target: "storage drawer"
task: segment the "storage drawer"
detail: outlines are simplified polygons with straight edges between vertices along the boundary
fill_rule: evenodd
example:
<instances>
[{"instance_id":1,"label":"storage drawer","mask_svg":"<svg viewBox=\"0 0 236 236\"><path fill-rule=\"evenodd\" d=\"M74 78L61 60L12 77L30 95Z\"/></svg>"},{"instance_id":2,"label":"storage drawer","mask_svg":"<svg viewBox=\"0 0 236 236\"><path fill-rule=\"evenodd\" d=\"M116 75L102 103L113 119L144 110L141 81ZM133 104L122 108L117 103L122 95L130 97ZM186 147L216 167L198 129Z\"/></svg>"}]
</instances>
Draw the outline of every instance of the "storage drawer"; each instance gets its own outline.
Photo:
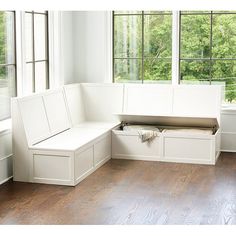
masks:
<instances>
[{"instance_id":1,"label":"storage drawer","mask_svg":"<svg viewBox=\"0 0 236 236\"><path fill-rule=\"evenodd\" d=\"M114 132L113 131L112 138L112 158L136 159L145 160L153 160L158 159L159 156L160 158L160 137L155 137L152 141L148 142L144 142L142 143L138 135L129 134L129 132L125 132L122 134Z\"/></svg>"},{"instance_id":2,"label":"storage drawer","mask_svg":"<svg viewBox=\"0 0 236 236\"><path fill-rule=\"evenodd\" d=\"M49 155L34 154L33 157L33 180L37 182L49 181L48 184L51 181L71 181L71 159L69 156L65 156Z\"/></svg>"},{"instance_id":3,"label":"storage drawer","mask_svg":"<svg viewBox=\"0 0 236 236\"><path fill-rule=\"evenodd\" d=\"M75 156L75 180L77 181L83 177L85 175L91 170L93 169L93 146L79 153L76 153Z\"/></svg>"},{"instance_id":4,"label":"storage drawer","mask_svg":"<svg viewBox=\"0 0 236 236\"><path fill-rule=\"evenodd\" d=\"M110 157L111 157L111 133L109 133L106 137L99 141L94 145L94 165L97 166L100 164L101 164L107 159Z\"/></svg>"},{"instance_id":5,"label":"storage drawer","mask_svg":"<svg viewBox=\"0 0 236 236\"><path fill-rule=\"evenodd\" d=\"M212 139L200 139L188 137L184 138L185 137L163 137L163 156L164 160L165 158L173 160L180 160L184 162L188 162L192 163L200 161L206 161L206 162L211 160L212 152L212 147L213 143Z\"/></svg>"}]
</instances>

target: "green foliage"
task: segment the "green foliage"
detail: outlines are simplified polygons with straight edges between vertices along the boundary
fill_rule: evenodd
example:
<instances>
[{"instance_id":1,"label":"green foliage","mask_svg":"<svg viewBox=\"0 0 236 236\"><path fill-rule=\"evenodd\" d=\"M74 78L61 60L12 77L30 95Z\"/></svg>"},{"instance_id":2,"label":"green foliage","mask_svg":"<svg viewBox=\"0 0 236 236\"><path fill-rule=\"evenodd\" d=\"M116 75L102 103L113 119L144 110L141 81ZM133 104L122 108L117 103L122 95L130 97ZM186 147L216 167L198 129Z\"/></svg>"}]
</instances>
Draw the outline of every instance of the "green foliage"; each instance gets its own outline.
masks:
<instances>
[{"instance_id":1,"label":"green foliage","mask_svg":"<svg viewBox=\"0 0 236 236\"><path fill-rule=\"evenodd\" d=\"M180 75L181 83L211 84L221 84L225 85L225 91L226 101L231 102L236 102L236 60L224 60L227 59L236 59L236 14L216 14L212 16L212 29L211 26L211 14L186 15L186 11L181 17L181 46L180 50L181 54L180 69ZM141 80L143 75L144 81L164 83L171 80L171 52L172 48L171 29L171 15L144 15L144 26L143 24L144 41L142 45L142 15L132 16L115 16L114 29L114 58L120 58L114 60L114 78L116 82L137 82ZM142 51L143 51L144 63L142 66ZM211 39L211 29L212 31L212 42Z\"/></svg>"},{"instance_id":2,"label":"green foliage","mask_svg":"<svg viewBox=\"0 0 236 236\"><path fill-rule=\"evenodd\" d=\"M5 20L5 16L4 12L1 12L0 10L0 64L4 64L5 63L6 47L6 42L5 44L6 38ZM5 67L0 66L0 80L3 79L5 79L6 72Z\"/></svg>"}]
</instances>

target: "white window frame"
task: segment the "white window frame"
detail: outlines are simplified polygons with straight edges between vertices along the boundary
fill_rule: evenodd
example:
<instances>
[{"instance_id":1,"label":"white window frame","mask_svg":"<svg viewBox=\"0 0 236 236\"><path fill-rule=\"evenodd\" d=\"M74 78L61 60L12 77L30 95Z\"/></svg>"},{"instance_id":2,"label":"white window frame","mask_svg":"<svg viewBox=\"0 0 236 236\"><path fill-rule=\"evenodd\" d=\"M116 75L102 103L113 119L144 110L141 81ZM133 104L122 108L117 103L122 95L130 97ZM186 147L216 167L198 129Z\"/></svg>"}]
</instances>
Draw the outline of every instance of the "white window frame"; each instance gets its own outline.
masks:
<instances>
[{"instance_id":1,"label":"white window frame","mask_svg":"<svg viewBox=\"0 0 236 236\"><path fill-rule=\"evenodd\" d=\"M62 77L62 72L63 68L61 65L60 60L62 56L61 53L61 33L62 35L61 28L61 12L55 11L48 11L48 27L49 37L48 41L49 59L48 57L49 63L49 79L50 89L56 88L63 84ZM17 61L17 92L18 96L26 95L24 84L24 77L26 73L26 62L25 64L26 58L25 51L24 38L25 34L24 23L25 12L21 11L16 11L16 39Z\"/></svg>"}]
</instances>

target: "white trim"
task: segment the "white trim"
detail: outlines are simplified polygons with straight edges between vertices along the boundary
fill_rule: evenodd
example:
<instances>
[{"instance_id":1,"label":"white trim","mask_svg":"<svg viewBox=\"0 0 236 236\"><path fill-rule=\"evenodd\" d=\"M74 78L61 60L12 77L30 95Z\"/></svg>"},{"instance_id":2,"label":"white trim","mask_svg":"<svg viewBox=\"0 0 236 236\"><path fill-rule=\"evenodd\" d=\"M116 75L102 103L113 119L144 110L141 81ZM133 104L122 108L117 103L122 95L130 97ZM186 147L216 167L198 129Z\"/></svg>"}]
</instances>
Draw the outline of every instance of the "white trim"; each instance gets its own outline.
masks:
<instances>
[{"instance_id":1,"label":"white trim","mask_svg":"<svg viewBox=\"0 0 236 236\"><path fill-rule=\"evenodd\" d=\"M7 131L7 133L11 131L11 117L10 119L6 119L2 121L0 121L0 137L4 132L4 135Z\"/></svg>"},{"instance_id":2,"label":"white trim","mask_svg":"<svg viewBox=\"0 0 236 236\"><path fill-rule=\"evenodd\" d=\"M236 153L236 150L222 149L221 148L221 152L229 152Z\"/></svg>"},{"instance_id":3,"label":"white trim","mask_svg":"<svg viewBox=\"0 0 236 236\"><path fill-rule=\"evenodd\" d=\"M17 67L16 65L17 71L16 70L17 76L17 96L22 96L23 94L23 80L24 74L23 61L24 56L23 55L24 50L23 49L23 45L22 40L23 42L22 35L22 31L23 27L22 25L23 19L22 12L18 11L15 12L16 22L16 51L17 51L16 55L16 59Z\"/></svg>"},{"instance_id":4,"label":"white trim","mask_svg":"<svg viewBox=\"0 0 236 236\"><path fill-rule=\"evenodd\" d=\"M112 11L109 11L105 13L105 23L104 21L105 27L105 48L105 66L106 64L105 71L105 78L104 82L111 83L112 83L113 77L112 79L113 69L113 64L112 66L113 57L112 50L113 52L112 45L113 47L112 39L113 41L112 34L112 24L113 26L112 17Z\"/></svg>"},{"instance_id":5,"label":"white trim","mask_svg":"<svg viewBox=\"0 0 236 236\"><path fill-rule=\"evenodd\" d=\"M49 82L50 88L57 88L64 84L64 82L62 79L62 75L61 58L62 58L61 51L61 34L62 36L61 29L61 12L59 11L49 11L48 14L48 24L49 40L48 44L49 50Z\"/></svg>"},{"instance_id":6,"label":"white trim","mask_svg":"<svg viewBox=\"0 0 236 236\"><path fill-rule=\"evenodd\" d=\"M178 85L179 83L179 52L180 54L179 45L179 36L180 18L180 11L173 11L172 14L172 85Z\"/></svg>"},{"instance_id":7,"label":"white trim","mask_svg":"<svg viewBox=\"0 0 236 236\"><path fill-rule=\"evenodd\" d=\"M13 176L11 176L7 178L1 181L0 180L0 185L1 185L13 178Z\"/></svg>"},{"instance_id":8,"label":"white trim","mask_svg":"<svg viewBox=\"0 0 236 236\"><path fill-rule=\"evenodd\" d=\"M9 158L13 156L13 154L9 154L9 155L1 157L0 160L1 161L2 161Z\"/></svg>"},{"instance_id":9,"label":"white trim","mask_svg":"<svg viewBox=\"0 0 236 236\"><path fill-rule=\"evenodd\" d=\"M232 134L236 135L236 132L226 132L222 131L221 134Z\"/></svg>"}]
</instances>

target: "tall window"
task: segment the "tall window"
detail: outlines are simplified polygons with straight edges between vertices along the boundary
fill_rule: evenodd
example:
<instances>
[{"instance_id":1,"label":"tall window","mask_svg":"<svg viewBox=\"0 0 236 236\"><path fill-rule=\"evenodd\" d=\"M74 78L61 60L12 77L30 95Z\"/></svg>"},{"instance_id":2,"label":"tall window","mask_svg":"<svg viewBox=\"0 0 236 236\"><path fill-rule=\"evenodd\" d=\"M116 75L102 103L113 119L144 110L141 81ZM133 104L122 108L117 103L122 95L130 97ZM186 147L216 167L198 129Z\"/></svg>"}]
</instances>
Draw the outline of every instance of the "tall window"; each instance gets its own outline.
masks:
<instances>
[{"instance_id":1,"label":"tall window","mask_svg":"<svg viewBox=\"0 0 236 236\"><path fill-rule=\"evenodd\" d=\"M236 12L208 11L202 11L198 12L194 11L183 11L180 15L180 69L180 83L201 84L220 84L225 85L225 99L229 102L236 102Z\"/></svg>"},{"instance_id":2,"label":"tall window","mask_svg":"<svg viewBox=\"0 0 236 236\"><path fill-rule=\"evenodd\" d=\"M24 79L24 88L28 93L42 91L49 88L49 78L48 43L48 11L38 12L32 11L26 11L25 14L25 48L26 56L25 54L26 62L26 76Z\"/></svg>"},{"instance_id":3,"label":"tall window","mask_svg":"<svg viewBox=\"0 0 236 236\"><path fill-rule=\"evenodd\" d=\"M117 11L113 13L113 25L114 23L113 32L113 81L116 82L153 83L151 82L167 83L171 83L171 73L172 37L172 19L171 12L159 11L125 11L119 12Z\"/></svg>"},{"instance_id":4,"label":"tall window","mask_svg":"<svg viewBox=\"0 0 236 236\"><path fill-rule=\"evenodd\" d=\"M12 11L0 11L0 121L6 119L10 117L10 101L11 97L16 95L16 66L15 43L15 13Z\"/></svg>"}]
</instances>

